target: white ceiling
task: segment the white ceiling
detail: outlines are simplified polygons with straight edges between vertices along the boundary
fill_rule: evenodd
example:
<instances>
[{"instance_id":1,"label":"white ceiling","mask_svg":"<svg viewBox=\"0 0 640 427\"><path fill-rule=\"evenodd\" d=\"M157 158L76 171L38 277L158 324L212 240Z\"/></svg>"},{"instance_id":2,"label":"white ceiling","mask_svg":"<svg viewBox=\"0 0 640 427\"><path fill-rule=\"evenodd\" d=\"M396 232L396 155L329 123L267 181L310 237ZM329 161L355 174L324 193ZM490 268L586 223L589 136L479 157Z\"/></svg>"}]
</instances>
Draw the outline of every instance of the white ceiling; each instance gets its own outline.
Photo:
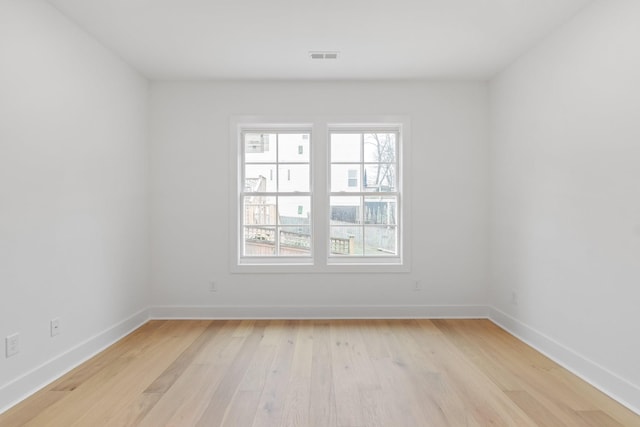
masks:
<instances>
[{"instance_id":1,"label":"white ceiling","mask_svg":"<svg viewBox=\"0 0 640 427\"><path fill-rule=\"evenodd\" d=\"M48 0L55 6L148 77L158 79L488 79L555 28L569 19L591 0ZM319 61L308 58L308 52L317 50L340 51L340 59Z\"/></svg>"}]
</instances>

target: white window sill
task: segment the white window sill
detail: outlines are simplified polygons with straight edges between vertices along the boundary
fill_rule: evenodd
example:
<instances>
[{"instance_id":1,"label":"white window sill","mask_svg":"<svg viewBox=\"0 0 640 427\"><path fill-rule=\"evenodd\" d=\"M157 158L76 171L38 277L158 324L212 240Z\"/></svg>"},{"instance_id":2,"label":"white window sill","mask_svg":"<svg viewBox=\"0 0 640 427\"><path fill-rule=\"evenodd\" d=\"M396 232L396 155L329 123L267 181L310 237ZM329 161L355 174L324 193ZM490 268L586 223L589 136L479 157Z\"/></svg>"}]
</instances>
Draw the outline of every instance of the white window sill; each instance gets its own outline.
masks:
<instances>
[{"instance_id":1,"label":"white window sill","mask_svg":"<svg viewBox=\"0 0 640 427\"><path fill-rule=\"evenodd\" d=\"M332 260L323 265L319 265L311 263L250 263L239 263L231 266L231 273L238 274L316 274L320 273L335 274L384 274L409 273L411 270L409 265L395 262L384 263L379 261L375 262L360 262L350 259L349 262L338 261Z\"/></svg>"}]
</instances>

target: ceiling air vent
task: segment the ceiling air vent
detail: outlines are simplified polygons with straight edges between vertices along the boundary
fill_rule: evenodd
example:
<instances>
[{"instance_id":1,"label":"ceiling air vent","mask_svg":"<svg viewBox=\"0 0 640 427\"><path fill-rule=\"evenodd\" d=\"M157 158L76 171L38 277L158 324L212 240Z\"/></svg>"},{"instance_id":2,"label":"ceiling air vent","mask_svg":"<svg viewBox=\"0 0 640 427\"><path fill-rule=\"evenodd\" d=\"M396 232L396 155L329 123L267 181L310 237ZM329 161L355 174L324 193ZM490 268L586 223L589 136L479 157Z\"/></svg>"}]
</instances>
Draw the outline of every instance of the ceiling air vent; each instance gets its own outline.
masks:
<instances>
[{"instance_id":1,"label":"ceiling air vent","mask_svg":"<svg viewBox=\"0 0 640 427\"><path fill-rule=\"evenodd\" d=\"M339 52L335 51L310 51L309 54L310 58L313 59L323 60L324 59L337 59L338 57Z\"/></svg>"}]
</instances>

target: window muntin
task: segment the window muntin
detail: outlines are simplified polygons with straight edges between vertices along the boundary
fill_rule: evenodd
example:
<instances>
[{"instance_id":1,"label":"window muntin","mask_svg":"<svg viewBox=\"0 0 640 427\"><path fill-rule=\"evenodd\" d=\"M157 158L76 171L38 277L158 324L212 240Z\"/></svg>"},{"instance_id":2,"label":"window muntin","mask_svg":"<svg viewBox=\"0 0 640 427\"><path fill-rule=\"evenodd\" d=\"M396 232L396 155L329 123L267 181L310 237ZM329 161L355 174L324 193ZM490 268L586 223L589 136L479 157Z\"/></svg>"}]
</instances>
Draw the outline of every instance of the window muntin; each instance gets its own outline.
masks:
<instances>
[{"instance_id":1,"label":"window muntin","mask_svg":"<svg viewBox=\"0 0 640 427\"><path fill-rule=\"evenodd\" d=\"M329 232L329 258L352 257L372 258L377 257L399 257L399 201L400 193L398 187L398 151L399 133L395 131L340 131L329 132L330 145Z\"/></svg>"},{"instance_id":2,"label":"window muntin","mask_svg":"<svg viewBox=\"0 0 640 427\"><path fill-rule=\"evenodd\" d=\"M241 178L243 183L240 196L241 224L241 258L258 258L311 257L313 244L311 228L311 177L310 132L252 131L241 132L242 149Z\"/></svg>"}]
</instances>

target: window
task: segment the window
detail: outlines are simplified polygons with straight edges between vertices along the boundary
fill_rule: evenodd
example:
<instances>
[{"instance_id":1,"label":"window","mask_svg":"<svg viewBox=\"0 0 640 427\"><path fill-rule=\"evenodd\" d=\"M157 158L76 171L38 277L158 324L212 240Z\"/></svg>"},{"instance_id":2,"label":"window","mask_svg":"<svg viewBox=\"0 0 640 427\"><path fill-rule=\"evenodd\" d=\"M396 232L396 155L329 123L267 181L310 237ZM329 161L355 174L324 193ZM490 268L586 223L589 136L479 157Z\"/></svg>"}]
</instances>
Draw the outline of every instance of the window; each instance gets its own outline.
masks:
<instances>
[{"instance_id":1,"label":"window","mask_svg":"<svg viewBox=\"0 0 640 427\"><path fill-rule=\"evenodd\" d=\"M342 271L367 272L408 271L407 255L408 237L402 232L408 228L408 210L406 181L402 175L408 173L402 158L408 156L407 120L380 120L364 125L317 118L303 123L273 122L261 118L254 122L240 118L231 125L236 148L231 154L237 167L237 180L234 184L231 230L235 230L232 271L323 272Z\"/></svg>"},{"instance_id":2,"label":"window","mask_svg":"<svg viewBox=\"0 0 640 427\"><path fill-rule=\"evenodd\" d=\"M301 132L246 131L241 133L242 147L242 177L243 189L240 194L242 243L241 256L245 258L258 257L310 257L312 250L310 172L310 132Z\"/></svg>"},{"instance_id":3,"label":"window","mask_svg":"<svg viewBox=\"0 0 640 427\"><path fill-rule=\"evenodd\" d=\"M340 130L329 134L330 146L330 256L389 257L398 256L398 206L399 194L397 186L398 156L398 132L381 131L347 132Z\"/></svg>"}]
</instances>

